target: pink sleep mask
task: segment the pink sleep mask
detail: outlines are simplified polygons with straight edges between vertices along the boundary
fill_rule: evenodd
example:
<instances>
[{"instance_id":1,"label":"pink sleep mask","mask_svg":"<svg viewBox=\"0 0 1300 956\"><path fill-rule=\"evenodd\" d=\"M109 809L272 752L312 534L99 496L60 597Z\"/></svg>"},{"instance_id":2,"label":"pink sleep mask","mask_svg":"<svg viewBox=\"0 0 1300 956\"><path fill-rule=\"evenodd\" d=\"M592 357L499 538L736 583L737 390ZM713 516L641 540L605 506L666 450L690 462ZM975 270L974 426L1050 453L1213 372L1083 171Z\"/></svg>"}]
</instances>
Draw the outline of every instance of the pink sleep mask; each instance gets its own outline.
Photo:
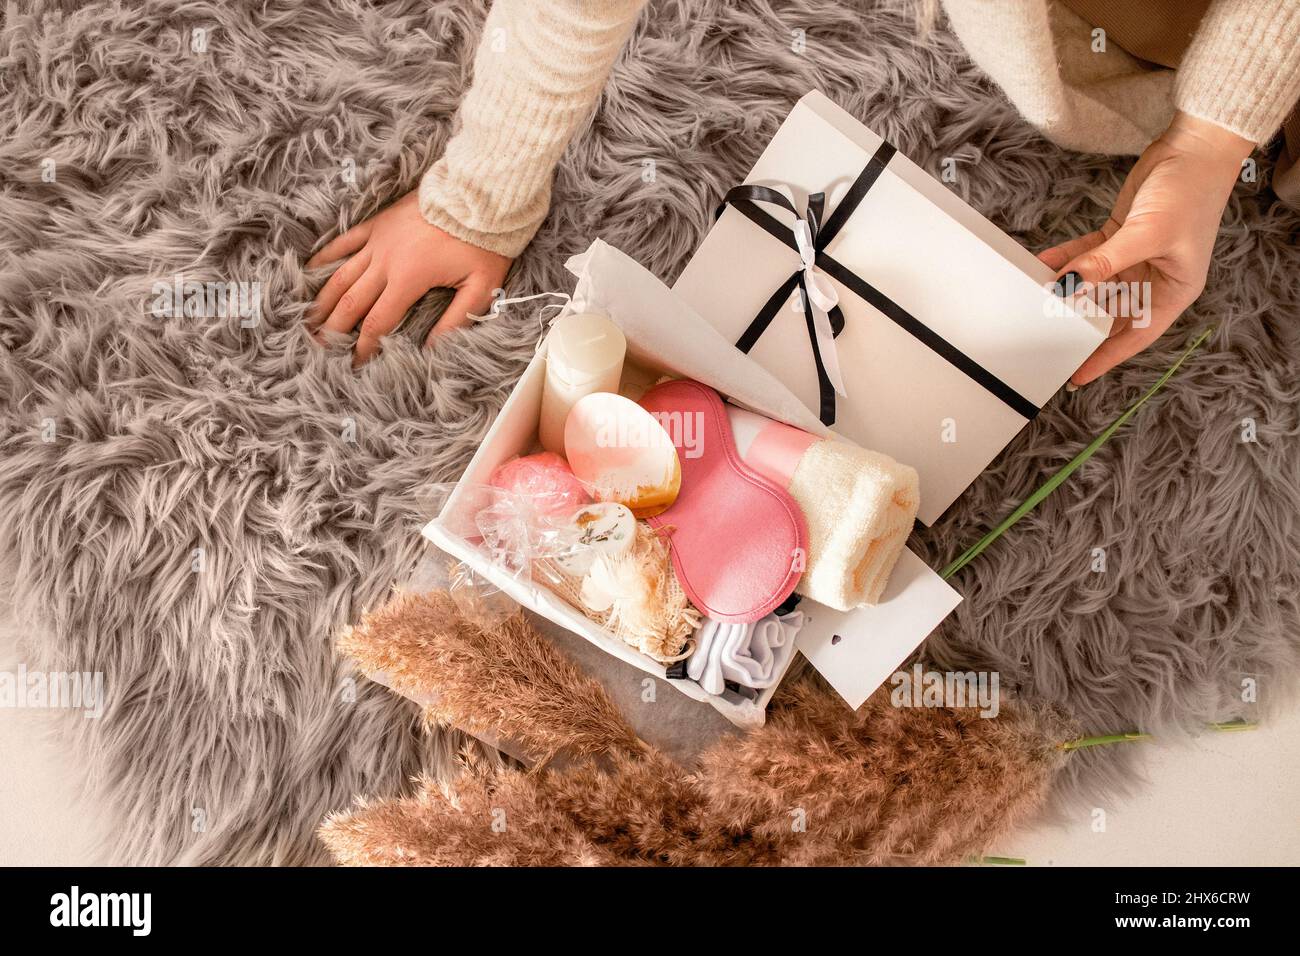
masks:
<instances>
[{"instance_id":1,"label":"pink sleep mask","mask_svg":"<svg viewBox=\"0 0 1300 956\"><path fill-rule=\"evenodd\" d=\"M808 542L805 518L792 496L744 463L737 453L728 417L718 392L695 381L673 381L654 387L639 402L658 419L678 449L681 468L680 493L671 508L648 521L653 527L665 529L670 541L673 565L682 586L692 603L707 616L723 622L753 623L775 610L793 591L803 571Z\"/></svg>"}]
</instances>

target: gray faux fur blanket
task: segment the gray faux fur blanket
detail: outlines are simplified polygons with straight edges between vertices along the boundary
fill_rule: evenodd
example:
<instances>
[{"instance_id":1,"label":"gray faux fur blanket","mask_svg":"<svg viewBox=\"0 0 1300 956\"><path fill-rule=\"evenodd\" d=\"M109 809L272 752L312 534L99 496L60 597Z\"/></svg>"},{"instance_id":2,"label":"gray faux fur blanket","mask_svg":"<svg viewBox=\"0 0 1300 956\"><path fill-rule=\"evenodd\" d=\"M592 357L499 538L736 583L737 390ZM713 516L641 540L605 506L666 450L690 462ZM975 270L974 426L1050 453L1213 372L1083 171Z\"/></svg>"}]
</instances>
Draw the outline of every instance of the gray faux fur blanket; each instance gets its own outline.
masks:
<instances>
[{"instance_id":1,"label":"gray faux fur blanket","mask_svg":"<svg viewBox=\"0 0 1300 956\"><path fill-rule=\"evenodd\" d=\"M417 734L417 708L352 677L332 651L332 637L408 572L420 547L421 487L457 476L533 348L538 322L522 312L481 325L428 352L417 347L447 296L428 295L374 363L354 374L346 350L314 348L301 326L314 286L301 267L320 237L359 221L410 189L447 140L486 6L477 0L24 3L7 5L0 34L0 552L12 562L22 609L53 636L26 650L31 668L103 671L108 709L101 721L68 721L88 758L89 777L122 815L110 858L133 863L306 863L324 858L314 829L358 793L392 795L457 742ZM1169 363L1193 325L1219 323L1214 341L1141 416L1040 509L959 576L965 602L926 646L936 665L996 670L1023 695L1057 706L1090 732L1190 730L1213 718L1260 715L1277 702L1300 665L1300 347L1298 219L1249 182L1229 204L1207 290L1192 314L1150 351L1084 390L1055 400L943 519L912 543L935 566L962 549L1092 437ZM932 171L950 156L961 174L951 187L1035 250L1103 221L1128 162L1062 152L1029 129L943 30L919 37L909 3L860 0L654 0L640 22L596 114L563 158L548 222L515 268L509 294L568 288L562 261L600 235L671 282L702 236L717 198L743 176L796 98L816 86ZM258 284L260 321L154 314L155 286L177 278ZM1057 796L1092 800L1127 777L1134 749L1083 754ZM1247 680L1258 684L1258 702L1241 701ZM793 30L806 30L806 50L793 52Z\"/></svg>"}]
</instances>

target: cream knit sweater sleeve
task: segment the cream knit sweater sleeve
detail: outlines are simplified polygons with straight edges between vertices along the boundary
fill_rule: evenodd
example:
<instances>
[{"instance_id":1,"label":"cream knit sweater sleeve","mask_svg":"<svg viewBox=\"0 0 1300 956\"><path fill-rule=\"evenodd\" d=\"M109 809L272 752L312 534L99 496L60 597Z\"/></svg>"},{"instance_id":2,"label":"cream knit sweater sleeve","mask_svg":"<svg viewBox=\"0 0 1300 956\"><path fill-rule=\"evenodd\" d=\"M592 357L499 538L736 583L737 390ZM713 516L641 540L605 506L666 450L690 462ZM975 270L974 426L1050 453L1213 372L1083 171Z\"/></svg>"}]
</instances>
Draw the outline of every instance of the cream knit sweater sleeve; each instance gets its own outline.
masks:
<instances>
[{"instance_id":1,"label":"cream knit sweater sleeve","mask_svg":"<svg viewBox=\"0 0 1300 956\"><path fill-rule=\"evenodd\" d=\"M517 256L531 239L548 212L554 168L573 134L589 115L645 0L494 0L475 58L473 83L459 110L459 127L442 156L425 174L419 187L419 207L430 223L469 243L509 257Z\"/></svg>"},{"instance_id":2,"label":"cream knit sweater sleeve","mask_svg":"<svg viewBox=\"0 0 1300 956\"><path fill-rule=\"evenodd\" d=\"M1300 0L1213 0L1176 70L1150 69L1114 45L1097 49L1092 25L1054 0L942 0L950 23L973 61L994 79L1026 119L1061 146L1086 151L1139 154L1168 124L1176 108L1216 123L1258 144L1276 131L1300 95ZM1131 0L1133 16L1141 16L1141 0Z\"/></svg>"},{"instance_id":3,"label":"cream knit sweater sleeve","mask_svg":"<svg viewBox=\"0 0 1300 956\"><path fill-rule=\"evenodd\" d=\"M1215 0L1203 19L1176 73L1174 100L1178 109L1222 126L1255 143L1264 142L1274 134L1300 98L1300 0Z\"/></svg>"}]
</instances>

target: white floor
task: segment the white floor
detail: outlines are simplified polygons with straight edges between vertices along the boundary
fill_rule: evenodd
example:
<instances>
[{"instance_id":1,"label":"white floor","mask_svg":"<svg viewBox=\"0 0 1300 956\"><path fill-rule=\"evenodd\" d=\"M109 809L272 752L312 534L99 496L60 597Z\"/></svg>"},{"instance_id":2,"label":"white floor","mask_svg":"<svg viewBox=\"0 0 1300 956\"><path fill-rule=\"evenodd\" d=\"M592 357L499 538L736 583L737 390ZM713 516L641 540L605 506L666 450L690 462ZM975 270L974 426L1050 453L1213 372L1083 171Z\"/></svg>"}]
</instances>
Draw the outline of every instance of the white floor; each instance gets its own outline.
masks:
<instances>
[{"instance_id":1,"label":"white floor","mask_svg":"<svg viewBox=\"0 0 1300 956\"><path fill-rule=\"evenodd\" d=\"M1025 860L1030 865L1300 865L1300 710L1273 725L1239 733L1210 733L1187 746L1168 746L1157 743L1130 743L1116 745L1144 748L1149 783L1136 798L1104 808L1104 830L1092 812L1067 826L1022 833L997 849L1000 856ZM49 711L0 709L0 865L71 865L112 863L95 854L97 839L111 823L104 810L76 800L76 761L56 735L57 717ZM6 605L0 604L0 671L15 672L22 660L18 642L24 635Z\"/></svg>"},{"instance_id":2,"label":"white floor","mask_svg":"<svg viewBox=\"0 0 1300 956\"><path fill-rule=\"evenodd\" d=\"M1065 826L1044 828L1020 834L998 849L1000 855L1025 860L1028 865L1190 866L1195 865L1300 865L1300 710L1293 710L1276 722L1247 731L1209 733L1184 746L1162 745L1157 742L1132 742L1113 745L1144 748L1147 783L1133 798L1085 812Z\"/></svg>"},{"instance_id":3,"label":"white floor","mask_svg":"<svg viewBox=\"0 0 1300 956\"><path fill-rule=\"evenodd\" d=\"M0 708L0 865L95 865L107 863L95 850L107 824L100 809L77 799L79 775L74 756L58 736L61 715L48 710ZM23 660L18 644L23 635L7 604L0 603L0 672L16 673Z\"/></svg>"}]
</instances>

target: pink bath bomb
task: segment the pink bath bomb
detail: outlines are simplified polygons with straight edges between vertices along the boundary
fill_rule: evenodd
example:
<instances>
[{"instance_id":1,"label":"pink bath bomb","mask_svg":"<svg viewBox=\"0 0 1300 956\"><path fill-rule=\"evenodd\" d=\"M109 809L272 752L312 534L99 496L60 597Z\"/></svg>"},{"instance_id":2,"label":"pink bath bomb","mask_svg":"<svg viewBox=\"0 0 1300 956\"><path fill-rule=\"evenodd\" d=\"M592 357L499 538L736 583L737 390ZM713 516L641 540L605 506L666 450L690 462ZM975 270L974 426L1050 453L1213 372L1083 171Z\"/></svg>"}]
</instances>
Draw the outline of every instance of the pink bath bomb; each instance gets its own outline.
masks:
<instances>
[{"instance_id":1,"label":"pink bath bomb","mask_svg":"<svg viewBox=\"0 0 1300 956\"><path fill-rule=\"evenodd\" d=\"M531 500L537 514L557 520L567 519L574 511L592 500L563 457L550 451L521 457L504 463L495 470L490 480L490 485Z\"/></svg>"}]
</instances>

